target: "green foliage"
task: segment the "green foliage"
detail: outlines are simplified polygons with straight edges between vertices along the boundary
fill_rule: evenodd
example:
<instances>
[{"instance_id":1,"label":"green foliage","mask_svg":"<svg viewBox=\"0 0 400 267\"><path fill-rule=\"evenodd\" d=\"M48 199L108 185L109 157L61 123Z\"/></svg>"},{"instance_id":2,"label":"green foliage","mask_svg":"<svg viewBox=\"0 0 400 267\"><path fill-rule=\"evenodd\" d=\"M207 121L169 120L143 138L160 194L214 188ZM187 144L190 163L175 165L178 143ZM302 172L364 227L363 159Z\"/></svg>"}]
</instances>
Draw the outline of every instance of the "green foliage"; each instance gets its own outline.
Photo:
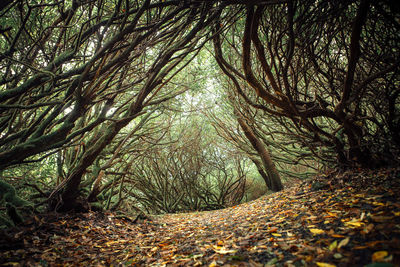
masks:
<instances>
[{"instance_id":1,"label":"green foliage","mask_svg":"<svg viewBox=\"0 0 400 267\"><path fill-rule=\"evenodd\" d=\"M17 196L23 195L36 204L52 195L51 206L72 205L78 196L85 198L96 208L117 209L146 209L159 212L218 208L256 197L266 192L259 183L264 172L259 156L238 125L238 113L268 150L284 181L290 183L291 179L305 179L332 166L375 166L398 163L400 138L399 87L399 38L397 33L399 16L390 2L369 2L293 1L276 5L232 5L224 1L128 1L64 1L44 4L40 1L12 1L4 6L0 18L0 113L0 169L7 182L0 182L1 205L5 207L7 203L19 209L31 204Z\"/></svg>"},{"instance_id":2,"label":"green foliage","mask_svg":"<svg viewBox=\"0 0 400 267\"><path fill-rule=\"evenodd\" d=\"M23 221L23 217L16 208L25 208L24 211L32 211L33 208L31 203L21 198L17 195L14 187L0 178L0 207L6 207L6 214L0 214L0 228L5 227L10 227Z\"/></svg>"},{"instance_id":3,"label":"green foliage","mask_svg":"<svg viewBox=\"0 0 400 267\"><path fill-rule=\"evenodd\" d=\"M19 207L30 205L30 203L24 200L18 196L16 195L16 191L14 187L8 183L1 179L0 180L0 204L4 205L7 203L9 203Z\"/></svg>"},{"instance_id":4,"label":"green foliage","mask_svg":"<svg viewBox=\"0 0 400 267\"><path fill-rule=\"evenodd\" d=\"M0 214L0 229L8 228L11 227L15 226L13 222L6 216L1 213Z\"/></svg>"}]
</instances>

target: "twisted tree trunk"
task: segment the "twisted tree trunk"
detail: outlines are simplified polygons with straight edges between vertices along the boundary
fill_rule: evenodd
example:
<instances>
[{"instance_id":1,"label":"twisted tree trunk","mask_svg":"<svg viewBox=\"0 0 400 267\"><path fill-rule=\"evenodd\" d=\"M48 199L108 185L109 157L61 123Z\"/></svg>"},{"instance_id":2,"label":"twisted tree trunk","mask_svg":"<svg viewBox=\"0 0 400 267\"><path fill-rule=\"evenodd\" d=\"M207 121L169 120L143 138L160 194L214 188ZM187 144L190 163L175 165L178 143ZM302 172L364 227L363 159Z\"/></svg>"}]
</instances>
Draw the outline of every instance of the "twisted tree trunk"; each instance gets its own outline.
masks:
<instances>
[{"instance_id":1,"label":"twisted tree trunk","mask_svg":"<svg viewBox=\"0 0 400 267\"><path fill-rule=\"evenodd\" d=\"M269 152L266 148L264 144L255 134L251 128L240 115L236 112L237 116L237 120L239 124L245 135L252 145L257 152L261 159L265 170L268 176L262 176L264 179L266 184L270 189L275 192L282 190L283 186L278 172L273 161L272 160Z\"/></svg>"}]
</instances>

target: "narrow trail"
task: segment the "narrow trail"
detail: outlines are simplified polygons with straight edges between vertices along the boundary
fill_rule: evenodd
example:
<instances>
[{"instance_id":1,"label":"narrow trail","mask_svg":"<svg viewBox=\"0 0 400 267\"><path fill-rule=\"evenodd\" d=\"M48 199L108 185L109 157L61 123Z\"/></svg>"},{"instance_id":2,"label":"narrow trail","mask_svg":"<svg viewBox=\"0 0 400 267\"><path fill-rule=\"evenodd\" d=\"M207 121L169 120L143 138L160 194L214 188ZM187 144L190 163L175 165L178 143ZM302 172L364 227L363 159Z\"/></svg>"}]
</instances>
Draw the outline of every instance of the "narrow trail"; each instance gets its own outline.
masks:
<instances>
[{"instance_id":1,"label":"narrow trail","mask_svg":"<svg viewBox=\"0 0 400 267\"><path fill-rule=\"evenodd\" d=\"M0 243L0 264L7 266L29 265L36 266L69 266L76 265L99 266L166 266L266 266L366 266L400 266L400 186L395 183L384 186L372 186L368 188L360 188L348 186L337 188L327 185L317 190L308 183L302 183L281 192L262 197L254 201L222 210L155 216L151 219L140 220L136 223L109 213L89 213L72 216L36 217L33 221L18 229L2 234L4 241ZM391 174L381 174L387 177Z\"/></svg>"}]
</instances>

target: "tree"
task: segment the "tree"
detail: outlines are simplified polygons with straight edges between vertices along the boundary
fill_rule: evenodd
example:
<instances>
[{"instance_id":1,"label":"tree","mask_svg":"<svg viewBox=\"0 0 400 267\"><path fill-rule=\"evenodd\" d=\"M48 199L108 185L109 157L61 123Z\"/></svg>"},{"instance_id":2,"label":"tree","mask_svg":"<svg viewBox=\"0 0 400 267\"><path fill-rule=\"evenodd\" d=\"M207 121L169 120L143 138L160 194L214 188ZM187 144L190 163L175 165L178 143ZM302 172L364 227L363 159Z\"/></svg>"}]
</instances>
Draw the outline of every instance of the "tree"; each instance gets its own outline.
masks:
<instances>
[{"instance_id":1,"label":"tree","mask_svg":"<svg viewBox=\"0 0 400 267\"><path fill-rule=\"evenodd\" d=\"M1 55L3 74L2 82L3 89L0 94L2 118L0 125L3 132L1 138L0 167L2 168L40 159L49 155L44 153L56 153L60 148L73 145L79 147L86 136L85 150L68 176L53 192L50 197L50 206L62 210L69 210L75 207L78 189L83 175L100 153L126 125L136 117L140 116L146 107L159 103L171 97L155 99L167 82L186 64L182 61L193 52L199 49L206 40L201 34L220 12L218 7L209 12L210 3L187 5L172 2L151 4L150 1L130 2L119 1L115 4L73 1L70 6L65 3L42 4L28 3L11 6L8 13L3 15L3 20L15 26L9 35L3 35L7 41L4 48L6 52ZM95 135L90 134L95 128L102 126L102 131Z\"/></svg>"},{"instance_id":2,"label":"tree","mask_svg":"<svg viewBox=\"0 0 400 267\"><path fill-rule=\"evenodd\" d=\"M269 151L265 147L263 143L255 134L251 128L241 116L237 112L237 120L239 124L245 135L254 148L257 152L262 161L263 166L268 176L263 176L267 185L272 191L276 192L282 190L283 188L279 173L278 172L273 161L272 160Z\"/></svg>"},{"instance_id":3,"label":"tree","mask_svg":"<svg viewBox=\"0 0 400 267\"><path fill-rule=\"evenodd\" d=\"M275 169L269 158L277 165L285 160L275 150L290 154L289 162L301 160L306 165L311 156L330 165L345 167L375 167L398 163L400 147L399 80L400 55L399 14L393 1L372 2L368 0L350 1L247 1L235 0L213 1L121 1L66 1L46 3L31 0L27 1L6 1L0 5L0 48L0 171L3 176L16 177L26 182L25 174L40 176L34 180L43 184L40 189L37 183L26 183L41 195L49 196L49 207L61 211L80 209L84 204L79 198L82 194L93 200L104 193L111 204L118 193L120 201L132 159L126 153L138 143L135 135L156 133L143 125L187 89L177 77L193 60L208 41L213 40L214 54L220 69L228 79L227 85L235 121L244 131L238 140L248 155L259 154L251 158L262 174ZM40 170L27 170L40 162L52 165L42 167L46 174L44 179ZM279 180L270 175L268 182ZM280 189L278 181L273 188ZM113 190L118 184L122 190Z\"/></svg>"},{"instance_id":4,"label":"tree","mask_svg":"<svg viewBox=\"0 0 400 267\"><path fill-rule=\"evenodd\" d=\"M227 28L225 20L215 25L214 52L222 70L231 81L236 90L247 103L254 108L262 110L282 124L292 136L300 137L300 141L318 156L327 159L336 155L338 165L370 167L398 163L399 147L397 134L399 114L396 107L398 101L399 59L398 25L394 6L392 2L346 1L342 2L328 1L289 1L285 4L248 6L245 12L238 11L238 16L245 15L244 26L241 19L236 20L234 26ZM237 46L237 39L242 39L241 50ZM240 57L240 64L235 60Z\"/></svg>"}]
</instances>

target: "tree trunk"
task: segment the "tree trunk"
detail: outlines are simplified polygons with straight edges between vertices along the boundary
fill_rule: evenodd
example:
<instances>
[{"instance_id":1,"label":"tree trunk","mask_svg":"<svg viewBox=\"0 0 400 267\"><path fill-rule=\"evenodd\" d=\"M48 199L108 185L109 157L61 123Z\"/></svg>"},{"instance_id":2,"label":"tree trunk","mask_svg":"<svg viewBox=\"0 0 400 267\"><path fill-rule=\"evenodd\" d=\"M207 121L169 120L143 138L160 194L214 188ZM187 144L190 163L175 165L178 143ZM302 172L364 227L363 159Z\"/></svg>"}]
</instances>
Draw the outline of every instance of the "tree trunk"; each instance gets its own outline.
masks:
<instances>
[{"instance_id":1,"label":"tree trunk","mask_svg":"<svg viewBox=\"0 0 400 267\"><path fill-rule=\"evenodd\" d=\"M267 186L267 188L271 188L272 186L271 182L268 175L267 174L264 170L264 168L262 162L255 158L256 157L251 157L252 162L255 164L259 173L264 180Z\"/></svg>"},{"instance_id":2,"label":"tree trunk","mask_svg":"<svg viewBox=\"0 0 400 267\"><path fill-rule=\"evenodd\" d=\"M252 145L257 152L261 159L266 172L269 178L263 177L267 185L272 191L276 192L282 190L283 186L281 182L280 176L272 160L268 151L265 147L263 143L254 133L250 126L237 114L237 120L245 135Z\"/></svg>"},{"instance_id":3,"label":"tree trunk","mask_svg":"<svg viewBox=\"0 0 400 267\"><path fill-rule=\"evenodd\" d=\"M97 157L101 152L112 140L115 136L129 121L129 120L122 122L115 122L109 126L109 127L102 137L91 147L86 151L75 168L72 171L68 178L55 189L49 198L49 206L51 210L65 211L69 211L75 209L80 209L83 207L77 207L81 204L78 202L79 190L79 186L81 182L82 177L86 171L89 166L93 164L93 163Z\"/></svg>"}]
</instances>

